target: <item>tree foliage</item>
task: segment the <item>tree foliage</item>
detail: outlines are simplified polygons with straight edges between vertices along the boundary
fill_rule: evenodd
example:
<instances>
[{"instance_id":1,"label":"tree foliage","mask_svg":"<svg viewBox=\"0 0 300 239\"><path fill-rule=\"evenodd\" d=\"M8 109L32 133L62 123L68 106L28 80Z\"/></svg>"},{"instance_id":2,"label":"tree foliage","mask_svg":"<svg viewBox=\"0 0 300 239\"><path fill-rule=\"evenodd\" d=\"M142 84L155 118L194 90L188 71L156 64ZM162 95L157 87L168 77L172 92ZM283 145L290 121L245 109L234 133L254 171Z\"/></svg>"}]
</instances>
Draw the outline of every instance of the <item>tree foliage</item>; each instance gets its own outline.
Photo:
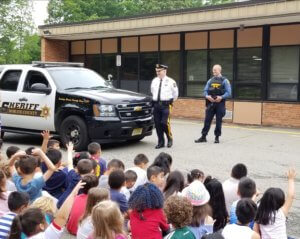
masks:
<instances>
[{"instance_id":1,"label":"tree foliage","mask_svg":"<svg viewBox=\"0 0 300 239\"><path fill-rule=\"evenodd\" d=\"M29 63L33 60L38 60L40 57L40 40L38 35L33 33L33 25L32 12L33 10L32 1L16 0L1 0L0 9L0 64L27 63Z\"/></svg>"},{"instance_id":2,"label":"tree foliage","mask_svg":"<svg viewBox=\"0 0 300 239\"><path fill-rule=\"evenodd\" d=\"M90 1L82 0L49 0L48 9L49 16L46 22L50 24L65 22L71 22L119 17L152 13L165 11L198 7L206 5L225 3L231 2L234 0L209 0L205 1L201 0L88 0Z\"/></svg>"}]
</instances>

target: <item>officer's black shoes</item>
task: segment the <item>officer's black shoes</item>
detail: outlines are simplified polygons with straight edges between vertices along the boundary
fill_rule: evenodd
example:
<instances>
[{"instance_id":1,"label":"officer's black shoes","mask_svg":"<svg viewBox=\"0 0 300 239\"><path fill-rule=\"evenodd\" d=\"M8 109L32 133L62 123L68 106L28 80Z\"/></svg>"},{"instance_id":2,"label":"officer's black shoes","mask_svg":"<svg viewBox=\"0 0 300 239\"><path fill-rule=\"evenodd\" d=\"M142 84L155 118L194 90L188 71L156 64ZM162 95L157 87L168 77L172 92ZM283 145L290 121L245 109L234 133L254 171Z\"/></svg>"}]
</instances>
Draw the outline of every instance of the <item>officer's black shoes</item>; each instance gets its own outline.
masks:
<instances>
[{"instance_id":1,"label":"officer's black shoes","mask_svg":"<svg viewBox=\"0 0 300 239\"><path fill-rule=\"evenodd\" d=\"M219 143L219 137L217 136L216 135L214 143Z\"/></svg>"},{"instance_id":2,"label":"officer's black shoes","mask_svg":"<svg viewBox=\"0 0 300 239\"><path fill-rule=\"evenodd\" d=\"M160 143L159 144L155 146L155 149L163 148L164 146L164 144Z\"/></svg>"},{"instance_id":3,"label":"officer's black shoes","mask_svg":"<svg viewBox=\"0 0 300 239\"><path fill-rule=\"evenodd\" d=\"M208 142L207 141L207 140L205 136L201 136L201 137L193 142L198 143Z\"/></svg>"},{"instance_id":4,"label":"officer's black shoes","mask_svg":"<svg viewBox=\"0 0 300 239\"><path fill-rule=\"evenodd\" d=\"M171 139L169 139L167 145L168 148L171 148L173 144L173 140Z\"/></svg>"}]
</instances>

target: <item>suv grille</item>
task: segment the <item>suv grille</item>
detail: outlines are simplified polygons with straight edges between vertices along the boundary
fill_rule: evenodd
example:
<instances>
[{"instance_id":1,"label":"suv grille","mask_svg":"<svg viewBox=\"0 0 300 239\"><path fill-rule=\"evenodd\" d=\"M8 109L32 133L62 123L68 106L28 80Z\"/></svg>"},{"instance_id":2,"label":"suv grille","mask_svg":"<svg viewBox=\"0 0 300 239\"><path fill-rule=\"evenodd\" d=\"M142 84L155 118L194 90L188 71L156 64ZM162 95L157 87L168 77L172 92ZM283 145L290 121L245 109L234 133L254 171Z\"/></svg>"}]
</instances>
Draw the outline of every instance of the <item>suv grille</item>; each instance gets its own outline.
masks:
<instances>
[{"instance_id":1,"label":"suv grille","mask_svg":"<svg viewBox=\"0 0 300 239\"><path fill-rule=\"evenodd\" d=\"M152 107L150 102L143 102L139 103L133 103L123 104L119 104L116 106L118 111L119 115L120 118L126 120L140 119L150 117L152 114Z\"/></svg>"}]
</instances>

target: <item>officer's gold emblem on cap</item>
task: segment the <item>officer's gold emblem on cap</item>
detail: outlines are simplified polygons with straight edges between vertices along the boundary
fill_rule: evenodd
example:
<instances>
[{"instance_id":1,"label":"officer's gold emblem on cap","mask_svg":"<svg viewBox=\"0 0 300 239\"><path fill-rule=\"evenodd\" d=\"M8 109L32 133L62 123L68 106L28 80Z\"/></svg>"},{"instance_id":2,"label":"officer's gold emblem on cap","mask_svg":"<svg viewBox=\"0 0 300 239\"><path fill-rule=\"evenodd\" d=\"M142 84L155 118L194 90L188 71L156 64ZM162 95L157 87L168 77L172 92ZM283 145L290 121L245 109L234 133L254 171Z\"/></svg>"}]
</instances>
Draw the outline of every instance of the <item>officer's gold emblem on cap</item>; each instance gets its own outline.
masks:
<instances>
[{"instance_id":1,"label":"officer's gold emblem on cap","mask_svg":"<svg viewBox=\"0 0 300 239\"><path fill-rule=\"evenodd\" d=\"M156 68L168 69L167 68L169 67L167 65L161 64L156 64Z\"/></svg>"}]
</instances>

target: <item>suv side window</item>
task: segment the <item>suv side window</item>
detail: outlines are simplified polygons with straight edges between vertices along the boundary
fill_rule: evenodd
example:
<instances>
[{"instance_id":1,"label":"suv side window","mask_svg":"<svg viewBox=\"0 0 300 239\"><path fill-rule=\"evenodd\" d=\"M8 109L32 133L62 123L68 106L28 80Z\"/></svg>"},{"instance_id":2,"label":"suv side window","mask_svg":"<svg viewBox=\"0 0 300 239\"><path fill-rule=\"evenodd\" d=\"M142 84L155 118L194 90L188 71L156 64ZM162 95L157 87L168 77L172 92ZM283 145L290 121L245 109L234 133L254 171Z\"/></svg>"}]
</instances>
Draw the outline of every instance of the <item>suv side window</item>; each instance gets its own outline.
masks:
<instances>
[{"instance_id":1,"label":"suv side window","mask_svg":"<svg viewBox=\"0 0 300 239\"><path fill-rule=\"evenodd\" d=\"M48 80L46 78L41 72L35 71L29 71L26 78L23 91L26 92L31 92L31 86L36 83L40 83L44 84L48 87L50 87L49 84Z\"/></svg>"},{"instance_id":2,"label":"suv side window","mask_svg":"<svg viewBox=\"0 0 300 239\"><path fill-rule=\"evenodd\" d=\"M0 88L1 90L10 91L16 91L18 86L19 81L22 71L20 70L10 70L5 72L0 82Z\"/></svg>"}]
</instances>

